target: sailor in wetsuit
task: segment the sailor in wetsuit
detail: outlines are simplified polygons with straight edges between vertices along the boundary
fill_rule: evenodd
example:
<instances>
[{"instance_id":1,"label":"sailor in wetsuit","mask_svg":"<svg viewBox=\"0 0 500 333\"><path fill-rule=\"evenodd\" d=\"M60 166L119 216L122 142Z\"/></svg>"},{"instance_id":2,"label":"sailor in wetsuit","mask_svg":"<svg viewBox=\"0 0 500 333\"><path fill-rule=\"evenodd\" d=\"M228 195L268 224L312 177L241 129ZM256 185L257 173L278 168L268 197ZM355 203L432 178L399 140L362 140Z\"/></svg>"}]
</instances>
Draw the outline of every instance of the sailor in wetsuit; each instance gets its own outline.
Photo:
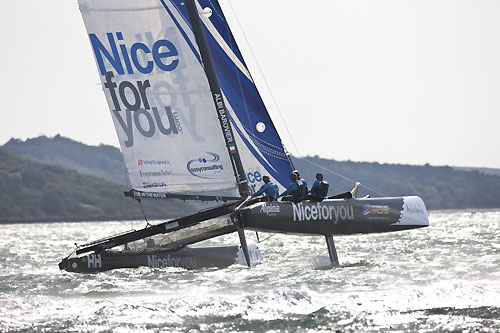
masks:
<instances>
[{"instance_id":1,"label":"sailor in wetsuit","mask_svg":"<svg viewBox=\"0 0 500 333\"><path fill-rule=\"evenodd\" d=\"M279 194L279 189L277 185L273 182L272 182L268 176L263 176L264 185L262 185L258 191L252 194L252 197L255 197L260 196L264 194L270 198L270 201L276 200L278 198Z\"/></svg>"},{"instance_id":2,"label":"sailor in wetsuit","mask_svg":"<svg viewBox=\"0 0 500 333\"><path fill-rule=\"evenodd\" d=\"M286 190L279 196L282 197L282 201L290 201L296 203L297 203L301 202L304 198L305 193L304 188L302 181L298 180L297 176L293 171L290 175L290 178L291 182L288 186Z\"/></svg>"},{"instance_id":3,"label":"sailor in wetsuit","mask_svg":"<svg viewBox=\"0 0 500 333\"><path fill-rule=\"evenodd\" d=\"M304 193L307 194L309 192L307 182L303 179L301 178L299 173L298 170L294 170L293 173L295 173L297 175L297 179L299 180L303 183L304 189Z\"/></svg>"},{"instance_id":4,"label":"sailor in wetsuit","mask_svg":"<svg viewBox=\"0 0 500 333\"><path fill-rule=\"evenodd\" d=\"M313 185L311 189L310 194L308 198L315 201L322 201L327 196L329 184L325 181L324 182L322 173L318 172L316 175L316 180Z\"/></svg>"}]
</instances>

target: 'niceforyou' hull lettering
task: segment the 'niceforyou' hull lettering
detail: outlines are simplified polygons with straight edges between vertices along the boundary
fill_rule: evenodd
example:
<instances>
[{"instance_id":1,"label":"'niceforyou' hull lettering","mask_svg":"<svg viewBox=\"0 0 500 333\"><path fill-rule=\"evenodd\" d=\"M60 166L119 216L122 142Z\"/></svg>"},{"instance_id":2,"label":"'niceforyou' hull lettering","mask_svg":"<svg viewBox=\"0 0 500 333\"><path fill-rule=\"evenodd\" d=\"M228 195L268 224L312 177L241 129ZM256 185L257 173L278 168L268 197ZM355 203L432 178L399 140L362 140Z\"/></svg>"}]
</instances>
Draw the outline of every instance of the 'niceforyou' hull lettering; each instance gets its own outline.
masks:
<instances>
[{"instance_id":1,"label":"'niceforyou' hull lettering","mask_svg":"<svg viewBox=\"0 0 500 333\"><path fill-rule=\"evenodd\" d=\"M150 267L157 268L172 267L195 268L197 267L196 258L194 257L187 257L171 258L169 254L166 258L157 258L156 255L148 255L148 266Z\"/></svg>"},{"instance_id":2,"label":"'niceforyou' hull lettering","mask_svg":"<svg viewBox=\"0 0 500 333\"><path fill-rule=\"evenodd\" d=\"M353 207L349 205L332 206L328 205L324 205L320 203L315 204L308 204L304 205L303 203L296 204L292 203L293 211L293 221L307 221L311 220L315 221L318 220L333 221L336 225L339 220L353 220L354 216Z\"/></svg>"}]
</instances>

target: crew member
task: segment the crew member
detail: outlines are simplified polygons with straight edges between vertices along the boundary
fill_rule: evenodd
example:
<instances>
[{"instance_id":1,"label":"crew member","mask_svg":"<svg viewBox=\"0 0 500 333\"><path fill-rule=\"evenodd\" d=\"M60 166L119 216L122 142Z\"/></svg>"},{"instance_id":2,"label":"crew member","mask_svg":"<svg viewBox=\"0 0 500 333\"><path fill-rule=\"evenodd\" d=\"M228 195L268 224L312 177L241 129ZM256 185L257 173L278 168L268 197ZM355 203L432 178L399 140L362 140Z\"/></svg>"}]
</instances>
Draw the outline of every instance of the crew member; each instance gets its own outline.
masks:
<instances>
[{"instance_id":1,"label":"crew member","mask_svg":"<svg viewBox=\"0 0 500 333\"><path fill-rule=\"evenodd\" d=\"M301 181L303 183L304 187L304 191L306 191L303 193L307 194L309 192L307 182L303 179L301 178L299 173L298 170L294 170L293 173L295 173L297 175L297 179Z\"/></svg>"},{"instance_id":2,"label":"crew member","mask_svg":"<svg viewBox=\"0 0 500 333\"><path fill-rule=\"evenodd\" d=\"M324 181L322 173L317 172L316 176L316 180L313 185L311 189L309 197L311 200L318 201L322 201L327 196L328 190L329 185L328 182Z\"/></svg>"},{"instance_id":3,"label":"crew member","mask_svg":"<svg viewBox=\"0 0 500 333\"><path fill-rule=\"evenodd\" d=\"M286 190L279 196L282 197L282 201L290 201L296 203L297 203L301 202L304 198L305 193L304 188L303 182L298 179L296 174L293 172L290 174L290 178L291 182L288 186Z\"/></svg>"},{"instance_id":4,"label":"crew member","mask_svg":"<svg viewBox=\"0 0 500 333\"><path fill-rule=\"evenodd\" d=\"M279 189L277 185L273 182L269 180L271 179L266 175L267 176L263 176L264 185L262 185L258 191L252 194L252 197L255 197L260 196L264 194L270 198L270 202L277 199L279 195Z\"/></svg>"}]
</instances>

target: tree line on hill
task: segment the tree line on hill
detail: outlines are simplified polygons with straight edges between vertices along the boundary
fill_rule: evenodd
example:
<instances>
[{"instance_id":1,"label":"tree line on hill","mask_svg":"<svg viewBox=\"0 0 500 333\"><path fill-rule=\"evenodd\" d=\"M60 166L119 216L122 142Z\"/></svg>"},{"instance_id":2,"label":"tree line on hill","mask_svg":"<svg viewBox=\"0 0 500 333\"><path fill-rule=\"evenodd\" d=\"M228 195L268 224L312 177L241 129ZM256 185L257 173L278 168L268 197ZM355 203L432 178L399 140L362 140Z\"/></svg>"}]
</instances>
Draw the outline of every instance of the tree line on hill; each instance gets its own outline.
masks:
<instances>
[{"instance_id":1,"label":"tree line on hill","mask_svg":"<svg viewBox=\"0 0 500 333\"><path fill-rule=\"evenodd\" d=\"M369 195L373 196L400 196L417 195L423 199L428 209L496 208L500 208L500 177L481 173L477 171L460 171L448 166L437 167L428 165L423 166L358 162L340 162L316 157L293 158L295 166L307 180L314 180L316 172L322 172L325 178L330 184L331 191L338 193L351 190L357 180L363 184L359 191L359 196Z\"/></svg>"},{"instance_id":2,"label":"tree line on hill","mask_svg":"<svg viewBox=\"0 0 500 333\"><path fill-rule=\"evenodd\" d=\"M38 162L14 155L0 148L0 223L19 222L75 221L110 220L126 220L143 219L143 215L139 204L124 196L125 186L113 183L101 178L82 174L76 171ZM183 210L190 208L188 204L180 202L166 206L165 202L151 201L143 201L142 205L148 217L152 219L164 219L176 217L183 215Z\"/></svg>"}]
</instances>

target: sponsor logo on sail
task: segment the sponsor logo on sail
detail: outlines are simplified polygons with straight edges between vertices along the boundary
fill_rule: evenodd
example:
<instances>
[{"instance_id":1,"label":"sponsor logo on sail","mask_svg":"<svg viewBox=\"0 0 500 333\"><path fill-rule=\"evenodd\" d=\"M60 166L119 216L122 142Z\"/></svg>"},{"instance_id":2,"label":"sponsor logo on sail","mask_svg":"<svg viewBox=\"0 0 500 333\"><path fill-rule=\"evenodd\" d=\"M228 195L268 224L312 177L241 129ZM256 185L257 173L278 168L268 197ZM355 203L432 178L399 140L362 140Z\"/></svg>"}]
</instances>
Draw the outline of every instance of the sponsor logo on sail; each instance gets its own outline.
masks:
<instances>
[{"instance_id":1,"label":"sponsor logo on sail","mask_svg":"<svg viewBox=\"0 0 500 333\"><path fill-rule=\"evenodd\" d=\"M180 267L189 269L193 269L197 267L196 257L183 257L171 258L169 254L166 258L159 258L155 255L148 255L148 266L153 268L176 267Z\"/></svg>"},{"instance_id":2,"label":"sponsor logo on sail","mask_svg":"<svg viewBox=\"0 0 500 333\"><path fill-rule=\"evenodd\" d=\"M201 156L195 159L190 160L187 164L187 169L190 174L196 177L207 179L219 178L222 174L224 168L222 164L217 163L220 159L219 155L211 152L204 152Z\"/></svg>"},{"instance_id":3,"label":"sponsor logo on sail","mask_svg":"<svg viewBox=\"0 0 500 333\"><path fill-rule=\"evenodd\" d=\"M175 70L179 64L178 51L174 44L170 41L166 39L156 40L151 47L141 42L136 42L131 45L127 45L124 38L124 34L119 31L115 33L106 33L106 39L108 40L103 43L96 34L92 33L89 36L101 75L105 75L109 69L105 66L109 63L118 75L133 74L137 71L143 74L150 74L156 68L162 71L169 72ZM106 57L107 63L103 62Z\"/></svg>"},{"instance_id":4,"label":"sponsor logo on sail","mask_svg":"<svg viewBox=\"0 0 500 333\"><path fill-rule=\"evenodd\" d=\"M368 204L363 206L363 215L388 215L389 213L389 207L386 205L372 205Z\"/></svg>"},{"instance_id":5,"label":"sponsor logo on sail","mask_svg":"<svg viewBox=\"0 0 500 333\"><path fill-rule=\"evenodd\" d=\"M262 176L260 172L258 171L251 171L247 173L246 176L248 183L249 188L251 193L255 193L258 189L258 186L261 185L262 181Z\"/></svg>"},{"instance_id":6,"label":"sponsor logo on sail","mask_svg":"<svg viewBox=\"0 0 500 333\"><path fill-rule=\"evenodd\" d=\"M138 161L138 165L169 165L171 164L169 160L145 160L139 159Z\"/></svg>"},{"instance_id":7,"label":"sponsor logo on sail","mask_svg":"<svg viewBox=\"0 0 500 333\"><path fill-rule=\"evenodd\" d=\"M139 170L139 173L141 177L157 177L168 176L172 174L172 171L168 170L160 169L161 170L152 171L148 171L142 172L144 171Z\"/></svg>"},{"instance_id":8,"label":"sponsor logo on sail","mask_svg":"<svg viewBox=\"0 0 500 333\"><path fill-rule=\"evenodd\" d=\"M256 172L248 172L247 174L247 178L248 182L253 183L257 182L261 182L262 181L262 177L259 171L254 171Z\"/></svg>"},{"instance_id":9,"label":"sponsor logo on sail","mask_svg":"<svg viewBox=\"0 0 500 333\"><path fill-rule=\"evenodd\" d=\"M280 207L279 205L265 204L261 207L260 212L261 214L265 214L269 216L273 216L278 214L279 212L280 214Z\"/></svg>"},{"instance_id":10,"label":"sponsor logo on sail","mask_svg":"<svg viewBox=\"0 0 500 333\"><path fill-rule=\"evenodd\" d=\"M89 35L100 73L103 77L105 91L109 101L111 110L116 120L117 126L120 126L125 136L121 139L127 148L134 146L134 135L140 135L147 137L162 135L168 136L182 133L182 127L178 113L169 106L160 103L155 105L156 100L148 97L155 93L150 91L156 89L154 80L152 85L150 80L125 80L134 75L148 75L155 70L159 73L164 72L173 72L179 65L179 54L175 44L166 39L151 40L146 44L140 41L130 44L129 39L132 35L125 36L121 31L98 35L93 33Z\"/></svg>"},{"instance_id":11,"label":"sponsor logo on sail","mask_svg":"<svg viewBox=\"0 0 500 333\"><path fill-rule=\"evenodd\" d=\"M143 188L158 188L165 187L168 185L164 182L143 182Z\"/></svg>"},{"instance_id":12,"label":"sponsor logo on sail","mask_svg":"<svg viewBox=\"0 0 500 333\"><path fill-rule=\"evenodd\" d=\"M312 204L308 204L300 203L298 204L292 203L293 211L293 220L296 221L311 221L309 220L317 221L321 220L326 221L333 221L335 225L340 221L354 220L354 213L352 205L327 205L320 203Z\"/></svg>"}]
</instances>

